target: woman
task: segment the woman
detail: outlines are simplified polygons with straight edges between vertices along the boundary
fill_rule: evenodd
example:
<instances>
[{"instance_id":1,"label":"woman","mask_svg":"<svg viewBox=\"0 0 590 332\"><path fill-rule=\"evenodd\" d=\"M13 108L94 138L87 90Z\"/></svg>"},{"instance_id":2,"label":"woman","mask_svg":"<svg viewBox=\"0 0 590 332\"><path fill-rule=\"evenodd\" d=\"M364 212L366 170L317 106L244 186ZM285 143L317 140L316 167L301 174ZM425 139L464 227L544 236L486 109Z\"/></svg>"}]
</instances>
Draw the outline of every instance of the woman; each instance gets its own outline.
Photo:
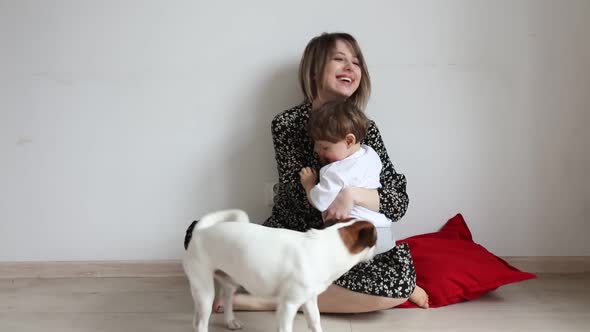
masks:
<instances>
[{"instance_id":1,"label":"woman","mask_svg":"<svg viewBox=\"0 0 590 332\"><path fill-rule=\"evenodd\" d=\"M285 228L301 231L322 227L323 221L322 214L310 205L299 179L299 171L304 167L320 168L319 160L313 151L313 144L306 131L309 115L326 102L348 99L361 109L365 109L371 91L369 74L361 51L355 39L347 33L325 33L312 39L306 47L299 67L299 80L306 99L304 103L279 114L273 119L271 127L279 176L279 187L278 196L270 217L263 225L270 227ZM370 263L359 264L343 275L323 293L318 297L318 304L321 312L339 313L354 313L375 311L394 307L409 300L424 308L428 308L428 298L424 290L416 285L416 276L408 245L402 244L376 256ZM341 219L347 217L354 203L384 214L393 221L398 221L405 213L408 206L405 176L395 172L377 127L371 120L367 136L362 143L372 147L378 154L383 164L380 180L382 187L378 189L345 188L324 214L324 219ZM237 293L234 306L235 310L274 310L275 302Z\"/></svg>"}]
</instances>

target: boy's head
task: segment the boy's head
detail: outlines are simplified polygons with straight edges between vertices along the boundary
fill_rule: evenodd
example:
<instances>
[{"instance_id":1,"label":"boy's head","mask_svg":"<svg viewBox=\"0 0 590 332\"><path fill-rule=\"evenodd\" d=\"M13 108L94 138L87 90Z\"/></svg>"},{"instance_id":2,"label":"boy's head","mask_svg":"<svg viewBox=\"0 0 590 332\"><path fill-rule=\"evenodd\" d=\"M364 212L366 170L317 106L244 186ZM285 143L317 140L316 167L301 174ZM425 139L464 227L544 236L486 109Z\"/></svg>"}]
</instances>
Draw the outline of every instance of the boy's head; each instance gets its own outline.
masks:
<instances>
[{"instance_id":1,"label":"boy's head","mask_svg":"<svg viewBox=\"0 0 590 332\"><path fill-rule=\"evenodd\" d=\"M358 150L361 141L366 136L369 124L369 121L365 114L361 111L352 103L345 101L338 102L330 102L323 105L316 111L312 112L308 124L308 132L314 143L314 149L323 163L329 163L343 159L351 155Z\"/></svg>"}]
</instances>

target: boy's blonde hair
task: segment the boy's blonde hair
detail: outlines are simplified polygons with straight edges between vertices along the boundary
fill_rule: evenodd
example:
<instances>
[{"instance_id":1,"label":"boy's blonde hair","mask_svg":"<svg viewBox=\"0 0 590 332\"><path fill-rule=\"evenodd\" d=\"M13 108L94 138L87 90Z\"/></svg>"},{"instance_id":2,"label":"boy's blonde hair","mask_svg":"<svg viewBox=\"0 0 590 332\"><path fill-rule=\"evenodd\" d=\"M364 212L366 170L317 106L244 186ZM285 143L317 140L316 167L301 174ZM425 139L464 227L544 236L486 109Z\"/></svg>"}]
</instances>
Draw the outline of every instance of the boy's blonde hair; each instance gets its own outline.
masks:
<instances>
[{"instance_id":1,"label":"boy's blonde hair","mask_svg":"<svg viewBox=\"0 0 590 332\"><path fill-rule=\"evenodd\" d=\"M347 100L355 104L360 110L364 110L368 101L371 90L370 78L364 57L356 40L352 35L345 33L324 33L310 40L305 49L300 62L299 69L299 79L301 88L307 102L312 102L317 96L321 88L322 77L327 60L330 53L335 46L337 39L348 43L358 59L361 72L361 80L358 88Z\"/></svg>"},{"instance_id":2,"label":"boy's blonde hair","mask_svg":"<svg viewBox=\"0 0 590 332\"><path fill-rule=\"evenodd\" d=\"M354 134L357 144L366 136L369 124L369 120L363 112L351 102L345 101L339 102L330 102L323 105L317 110L311 113L308 124L308 132L310 137L315 141L321 140L336 143L345 139L347 134Z\"/></svg>"}]
</instances>

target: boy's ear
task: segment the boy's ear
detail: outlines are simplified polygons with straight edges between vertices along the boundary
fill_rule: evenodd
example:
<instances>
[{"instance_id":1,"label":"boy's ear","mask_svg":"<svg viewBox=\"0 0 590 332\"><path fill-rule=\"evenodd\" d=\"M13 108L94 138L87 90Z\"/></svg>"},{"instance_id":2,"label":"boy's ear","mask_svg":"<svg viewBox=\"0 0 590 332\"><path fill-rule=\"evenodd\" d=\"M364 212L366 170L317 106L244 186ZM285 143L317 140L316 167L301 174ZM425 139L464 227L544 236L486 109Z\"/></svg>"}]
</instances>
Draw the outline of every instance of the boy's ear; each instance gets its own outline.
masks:
<instances>
[{"instance_id":1,"label":"boy's ear","mask_svg":"<svg viewBox=\"0 0 590 332\"><path fill-rule=\"evenodd\" d=\"M346 135L345 140L347 144L347 146L349 146L353 145L357 143L355 135L351 133L350 133Z\"/></svg>"}]
</instances>

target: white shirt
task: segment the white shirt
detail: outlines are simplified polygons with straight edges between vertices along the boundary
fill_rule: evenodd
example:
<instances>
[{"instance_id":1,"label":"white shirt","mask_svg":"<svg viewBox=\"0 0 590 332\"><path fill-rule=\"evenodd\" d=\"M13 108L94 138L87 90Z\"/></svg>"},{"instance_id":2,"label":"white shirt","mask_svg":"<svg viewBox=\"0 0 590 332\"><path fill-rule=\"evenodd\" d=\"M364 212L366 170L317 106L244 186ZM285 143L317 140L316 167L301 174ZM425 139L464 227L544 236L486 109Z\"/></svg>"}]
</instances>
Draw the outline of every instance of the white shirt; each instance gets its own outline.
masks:
<instances>
[{"instance_id":1,"label":"white shirt","mask_svg":"<svg viewBox=\"0 0 590 332\"><path fill-rule=\"evenodd\" d=\"M344 187L359 187L369 189L376 189L381 187L379 179L382 166L381 160L375 151L370 147L366 145L361 145L359 150L350 156L342 160L331 163L321 168L319 174L319 182L310 192L310 201L317 209L323 212L327 209ZM385 215L358 205L354 205L350 213L351 217L358 218L370 221L378 228L378 233L385 235L388 231L391 235L391 222ZM378 246L391 248L395 242L393 235L387 236L378 236Z\"/></svg>"}]
</instances>

